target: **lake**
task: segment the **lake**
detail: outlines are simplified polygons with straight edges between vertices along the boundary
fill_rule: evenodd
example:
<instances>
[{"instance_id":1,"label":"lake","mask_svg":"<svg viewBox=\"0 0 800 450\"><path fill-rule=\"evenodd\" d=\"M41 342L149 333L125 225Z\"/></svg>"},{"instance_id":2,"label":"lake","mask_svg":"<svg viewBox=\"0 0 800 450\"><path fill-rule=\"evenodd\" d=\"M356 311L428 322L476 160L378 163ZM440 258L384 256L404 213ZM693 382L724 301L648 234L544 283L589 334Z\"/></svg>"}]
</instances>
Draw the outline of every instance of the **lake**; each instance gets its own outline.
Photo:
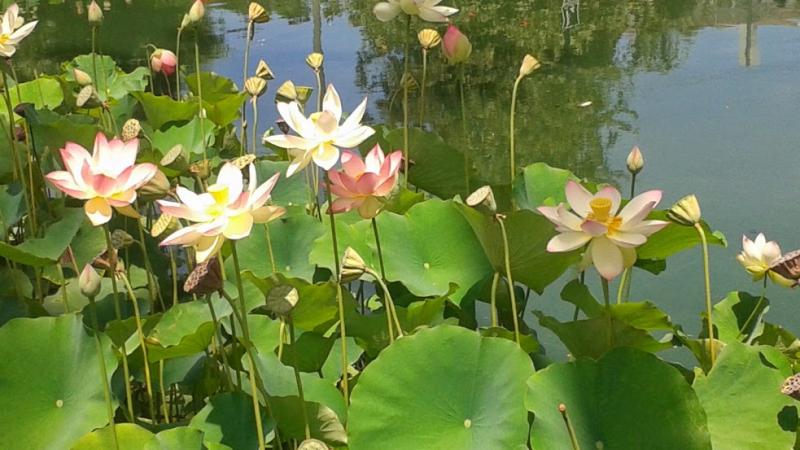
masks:
<instances>
[{"instance_id":1,"label":"lake","mask_svg":"<svg viewBox=\"0 0 800 450\"><path fill-rule=\"evenodd\" d=\"M523 54L531 53L543 62L543 68L521 83L517 118L518 166L540 161L574 171L577 175L614 184L626 192L630 182L624 160L633 144L641 147L647 164L637 180L637 189L664 189L663 208L688 193L697 193L706 220L729 238L729 248L712 250L712 279L715 302L733 290L759 291L735 260L743 233L752 237L759 231L780 242L785 253L800 246L797 222L800 218L799 183L800 113L800 1L651 0L619 2L581 2L577 0L472 0L447 3L462 9L455 22L471 39L475 50L463 74L464 88L461 96L459 71L442 64L438 49L431 54L425 126L439 132L445 140L469 154L473 178L497 184L508 183L508 112L511 87ZM349 112L364 95L369 96L368 123L400 123L400 99L392 101L402 69L402 23L378 23L371 11L374 1L277 0L263 3L271 12L271 21L256 27L249 67L264 58L277 76L262 101L262 132L274 123L273 90L289 78L299 85L315 85L313 73L305 65L305 55L314 50L325 52L325 80L335 84ZM174 49L175 30L190 2L176 1L133 0L108 2L99 40L101 49L130 67L145 61L145 44ZM40 20L38 31L28 38L15 60L26 76L53 71L62 61L90 50L90 35L82 2L20 4ZM699 248L670 259L668 270L657 277L636 271L632 298L653 300L692 334L699 332L703 298ZM210 3L207 25L199 34L206 67L241 83L247 2ZM770 286L771 309L768 319L799 331L800 319L797 292ZM540 298L533 295L530 307L544 310L566 320L572 310L557 298L560 287L554 284ZM191 33L186 34L183 61L190 61ZM421 56L414 51L411 69L417 74ZM530 314L527 322L544 334ZM555 341L544 335L545 346Z\"/></svg>"}]
</instances>

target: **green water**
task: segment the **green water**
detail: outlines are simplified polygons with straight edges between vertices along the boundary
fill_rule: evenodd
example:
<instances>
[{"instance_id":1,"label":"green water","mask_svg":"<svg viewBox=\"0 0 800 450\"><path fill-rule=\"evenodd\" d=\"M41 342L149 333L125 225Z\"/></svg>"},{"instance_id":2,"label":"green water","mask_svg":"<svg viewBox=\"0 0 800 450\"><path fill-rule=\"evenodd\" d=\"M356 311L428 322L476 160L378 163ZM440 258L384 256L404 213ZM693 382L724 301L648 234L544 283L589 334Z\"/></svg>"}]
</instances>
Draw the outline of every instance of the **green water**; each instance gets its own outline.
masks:
<instances>
[{"instance_id":1,"label":"green water","mask_svg":"<svg viewBox=\"0 0 800 450\"><path fill-rule=\"evenodd\" d=\"M508 112L511 87L522 55L532 52L545 66L520 86L517 123L518 167L538 160L569 169L584 177L614 183L626 192L630 182L623 161L634 143L643 149L647 164L639 178L638 190L656 188L665 190L664 207L689 192L699 195L705 219L728 236L730 247L712 251L712 283L716 300L735 289L758 291L734 260L743 233L765 232L770 239L778 239L785 252L800 246L796 223L800 217L797 149L800 136L800 1L653 0L641 1L486 0L452 1L443 3L461 8L457 23L473 42L474 52L463 74L464 86L462 98L459 72L442 64L438 50L431 56L425 124L471 157L473 176L497 184L508 183ZM256 28L250 68L262 57L269 63L278 78L270 85L273 90L285 79L312 86L315 79L304 63L305 54L318 49L325 52L326 80L336 85L348 111L365 95L369 95L368 123L400 123L401 102L391 102L402 68L403 22L379 23L370 12L375 0L331 1L278 0L266 3L273 20ZM189 1L112 1L99 35L101 49L130 66L143 62L146 43L174 48L175 30ZM26 13L37 15L41 23L16 57L18 66L26 73L54 71L61 61L90 50L90 35L80 3L27 5ZM703 304L699 250L694 250L670 260L667 272L657 277L636 271L632 297L655 301L689 332L697 333ZM245 34L246 1L210 3L207 24L198 37L206 68L240 81ZM800 332L800 307L796 292L770 287L771 309L767 318ZM542 298L532 297L532 306L568 320L572 313L558 298L559 286L553 285ZM270 94L263 96L261 131L269 127L275 118ZM412 51L412 69L419 75L420 54ZM416 117L417 97L412 95L412 117ZM186 35L184 49L188 49L193 37Z\"/></svg>"}]
</instances>

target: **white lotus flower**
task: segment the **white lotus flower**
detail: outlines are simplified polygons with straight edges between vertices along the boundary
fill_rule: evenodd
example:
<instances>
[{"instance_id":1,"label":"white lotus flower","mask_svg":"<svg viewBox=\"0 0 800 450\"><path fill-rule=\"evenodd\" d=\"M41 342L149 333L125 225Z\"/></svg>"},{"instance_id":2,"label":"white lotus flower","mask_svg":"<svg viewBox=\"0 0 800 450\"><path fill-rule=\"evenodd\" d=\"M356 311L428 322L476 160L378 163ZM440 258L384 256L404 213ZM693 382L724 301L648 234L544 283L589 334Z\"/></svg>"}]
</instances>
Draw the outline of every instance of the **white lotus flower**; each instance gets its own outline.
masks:
<instances>
[{"instance_id":1,"label":"white lotus flower","mask_svg":"<svg viewBox=\"0 0 800 450\"><path fill-rule=\"evenodd\" d=\"M736 258L737 260L752 277L754 281L760 280L767 276L777 284L790 287L794 285L794 281L787 279L770 269L782 256L780 247L776 241L767 241L763 233L759 233L754 240L750 240L747 236L742 235L742 252Z\"/></svg>"},{"instance_id":2,"label":"white lotus flower","mask_svg":"<svg viewBox=\"0 0 800 450\"><path fill-rule=\"evenodd\" d=\"M16 46L33 31L39 21L35 21L25 24L23 18L19 16L19 10L18 6L15 2L6 10L0 23L0 55L7 58L13 56L16 51Z\"/></svg>"},{"instance_id":3,"label":"white lotus flower","mask_svg":"<svg viewBox=\"0 0 800 450\"><path fill-rule=\"evenodd\" d=\"M571 212L562 204L556 207L541 207L537 210L556 225L556 230L561 232L548 242L547 251L552 252L568 252L582 247L588 243L587 256L605 279L611 280L636 261L635 248L647 242L647 237L668 225L666 221L644 220L660 201L662 195L661 191L655 190L643 193L633 198L625 207L620 210L621 196L618 190L608 185L593 195L575 181L568 181L565 191L567 200L573 212Z\"/></svg>"},{"instance_id":4,"label":"white lotus flower","mask_svg":"<svg viewBox=\"0 0 800 450\"><path fill-rule=\"evenodd\" d=\"M448 22L448 17L458 12L459 9L445 6L437 6L442 0L389 0L375 5L373 12L380 21L387 22L395 18L401 12L413 16L417 16L421 19L430 22Z\"/></svg>"},{"instance_id":5,"label":"white lotus flower","mask_svg":"<svg viewBox=\"0 0 800 450\"><path fill-rule=\"evenodd\" d=\"M333 85L328 85L326 93L323 99L322 111L313 114L307 119L301 111L299 103L295 101L289 103L279 102L277 108L282 118L297 135L274 135L266 138L267 142L288 150L293 159L287 170L287 177L304 168L312 161L326 171L339 161L339 148L354 148L375 133L372 128L360 124L366 108L366 97L341 125L342 109L340 98Z\"/></svg>"}]
</instances>

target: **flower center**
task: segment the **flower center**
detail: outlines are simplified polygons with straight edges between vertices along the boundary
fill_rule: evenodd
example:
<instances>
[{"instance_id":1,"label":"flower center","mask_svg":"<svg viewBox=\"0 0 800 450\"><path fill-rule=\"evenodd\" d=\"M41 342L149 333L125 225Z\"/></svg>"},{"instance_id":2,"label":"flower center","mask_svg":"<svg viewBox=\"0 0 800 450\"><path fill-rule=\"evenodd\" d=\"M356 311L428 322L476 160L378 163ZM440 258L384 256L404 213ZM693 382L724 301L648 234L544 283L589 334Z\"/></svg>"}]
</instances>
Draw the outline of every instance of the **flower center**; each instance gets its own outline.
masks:
<instances>
[{"instance_id":1,"label":"flower center","mask_svg":"<svg viewBox=\"0 0 800 450\"><path fill-rule=\"evenodd\" d=\"M229 190L227 186L215 184L208 188L207 192L211 195L215 202L216 203L208 208L208 213L211 215L218 216L223 214L228 204L229 194Z\"/></svg>"},{"instance_id":2,"label":"flower center","mask_svg":"<svg viewBox=\"0 0 800 450\"><path fill-rule=\"evenodd\" d=\"M0 34L0 44L4 44L9 41L10 37L8 34Z\"/></svg>"},{"instance_id":3,"label":"flower center","mask_svg":"<svg viewBox=\"0 0 800 450\"><path fill-rule=\"evenodd\" d=\"M591 210L587 216L587 220L589 220L605 224L608 229L608 233L612 233L619 229L623 218L611 215L612 202L611 199L603 197L598 197L591 200L589 205Z\"/></svg>"}]
</instances>

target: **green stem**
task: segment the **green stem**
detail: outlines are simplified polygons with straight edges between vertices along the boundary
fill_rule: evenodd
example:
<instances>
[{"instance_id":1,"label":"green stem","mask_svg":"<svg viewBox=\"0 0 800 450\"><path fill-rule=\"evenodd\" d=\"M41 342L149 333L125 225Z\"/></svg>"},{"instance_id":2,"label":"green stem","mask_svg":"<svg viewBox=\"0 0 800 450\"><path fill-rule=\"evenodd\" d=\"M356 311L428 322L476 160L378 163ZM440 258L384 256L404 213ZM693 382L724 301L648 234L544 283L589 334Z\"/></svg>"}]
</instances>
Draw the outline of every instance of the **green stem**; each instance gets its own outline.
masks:
<instances>
[{"instance_id":1,"label":"green stem","mask_svg":"<svg viewBox=\"0 0 800 450\"><path fill-rule=\"evenodd\" d=\"M394 323L397 333L397 337L402 337L404 333L401 326L393 300L387 286L386 285L379 275L370 269L367 269L367 273L369 273L376 281L384 292L386 300L387 306L387 315L389 315Z\"/></svg>"},{"instance_id":2,"label":"green stem","mask_svg":"<svg viewBox=\"0 0 800 450\"><path fill-rule=\"evenodd\" d=\"M705 299L707 318L708 340L709 344L710 366L713 367L716 358L715 351L712 312L712 303L711 294L710 275L709 262L708 245L705 232L700 224L696 223L694 226L701 240L703 256L703 262L705 289Z\"/></svg>"},{"instance_id":3,"label":"green stem","mask_svg":"<svg viewBox=\"0 0 800 450\"><path fill-rule=\"evenodd\" d=\"M497 219L500 226L503 243L504 253L504 258L506 274L509 290L515 336L515 340L518 345L520 344L520 331L519 326L515 292L511 269L509 245L508 238L503 218L498 214Z\"/></svg>"},{"instance_id":4,"label":"green stem","mask_svg":"<svg viewBox=\"0 0 800 450\"><path fill-rule=\"evenodd\" d=\"M244 54L243 69L243 76L242 87L244 87L248 77L248 72L250 48L253 36L254 28L254 22L248 20L246 32L246 38ZM241 147L240 156L242 156L247 148L246 135L247 121L246 106L243 102L241 110L241 122L242 124L240 132L240 141ZM254 146L254 143L250 144Z\"/></svg>"},{"instance_id":5,"label":"green stem","mask_svg":"<svg viewBox=\"0 0 800 450\"><path fill-rule=\"evenodd\" d=\"M311 439L311 436L309 424L309 420L300 373L298 367L297 349L296 345L294 324L290 314L288 317L288 324L290 340L292 346L293 366L293 370L296 383L303 416L305 437L306 440Z\"/></svg>"},{"instance_id":6,"label":"green stem","mask_svg":"<svg viewBox=\"0 0 800 450\"><path fill-rule=\"evenodd\" d=\"M570 419L567 413L566 406L562 404L559 406L559 410L562 416L567 431L570 438L571 445L573 450L580 450L580 448L578 440Z\"/></svg>"},{"instance_id":7,"label":"green stem","mask_svg":"<svg viewBox=\"0 0 800 450\"><path fill-rule=\"evenodd\" d=\"M180 71L180 50L181 38L183 30L182 26L178 28L176 40L176 53L175 51L176 59L176 71L175 73L176 77L175 86L176 99L180 101L181 99Z\"/></svg>"},{"instance_id":8,"label":"green stem","mask_svg":"<svg viewBox=\"0 0 800 450\"><path fill-rule=\"evenodd\" d=\"M175 256L173 247L168 245L168 252L170 260L170 267L172 278L172 306L176 306L179 302L178 293L178 277L177 264Z\"/></svg>"},{"instance_id":9,"label":"green stem","mask_svg":"<svg viewBox=\"0 0 800 450\"><path fill-rule=\"evenodd\" d=\"M401 80L403 91L403 141L404 163L404 188L408 189L409 173L409 134L408 130L409 126L408 109L408 82L407 78L409 75L409 40L411 16L406 14L406 26L404 36L404 71Z\"/></svg>"},{"instance_id":10,"label":"green stem","mask_svg":"<svg viewBox=\"0 0 800 450\"><path fill-rule=\"evenodd\" d=\"M92 24L91 31L91 37L92 55L93 79L92 81L96 88L97 88L99 82L97 68L97 63L96 61L97 57L96 46L96 41L97 27Z\"/></svg>"},{"instance_id":11,"label":"green stem","mask_svg":"<svg viewBox=\"0 0 800 450\"><path fill-rule=\"evenodd\" d=\"M225 374L226 383L229 389L233 389L233 385L230 365L228 361L224 346L224 342L222 338L220 323L216 314L210 294L205 296L213 323L215 335L215 351L221 356L223 364L223 371Z\"/></svg>"},{"instance_id":12,"label":"green stem","mask_svg":"<svg viewBox=\"0 0 800 450\"><path fill-rule=\"evenodd\" d=\"M629 267L624 270L621 278L619 284L617 294L617 299L616 303L620 305L625 297L624 293L628 278L632 268Z\"/></svg>"},{"instance_id":13,"label":"green stem","mask_svg":"<svg viewBox=\"0 0 800 450\"><path fill-rule=\"evenodd\" d=\"M760 308L762 304L765 299L768 278L766 274L765 274L760 296L753 310L748 317L738 332L737 339L741 338L753 319L754 319Z\"/></svg>"},{"instance_id":14,"label":"green stem","mask_svg":"<svg viewBox=\"0 0 800 450\"><path fill-rule=\"evenodd\" d=\"M160 296L155 283L152 266L151 265L148 251L146 247L145 236L144 229L139 219L135 219L137 226L139 237L139 245L142 251L147 278L149 300L150 302L150 311L155 311L155 301L157 296ZM166 309L162 299L161 305L163 309Z\"/></svg>"},{"instance_id":15,"label":"green stem","mask_svg":"<svg viewBox=\"0 0 800 450\"><path fill-rule=\"evenodd\" d=\"M497 296L497 289L499 282L500 276L500 272L495 272L492 280L491 295L490 311L491 315L491 327L498 327L498 313L496 304Z\"/></svg>"},{"instance_id":16,"label":"green stem","mask_svg":"<svg viewBox=\"0 0 800 450\"><path fill-rule=\"evenodd\" d=\"M15 115L10 95L10 90L8 86L8 78L4 70L2 74L4 89L4 97L8 112L9 135L12 157L14 164L14 172L21 182L24 200L28 211L31 216L31 233L35 232L33 220L34 214L30 196L33 195L33 192L28 193L28 187L20 160L20 156L16 144L16 140L14 122Z\"/></svg>"},{"instance_id":17,"label":"green stem","mask_svg":"<svg viewBox=\"0 0 800 450\"><path fill-rule=\"evenodd\" d=\"M425 92L427 77L427 60L428 52L426 48L422 48L422 75L420 88L419 109L419 115L418 126L422 127L424 123L425 101Z\"/></svg>"},{"instance_id":18,"label":"green stem","mask_svg":"<svg viewBox=\"0 0 800 450\"><path fill-rule=\"evenodd\" d=\"M636 178L637 174L633 173L632 175L630 189L630 198L632 199L635 195L635 190Z\"/></svg>"},{"instance_id":19,"label":"green stem","mask_svg":"<svg viewBox=\"0 0 800 450\"><path fill-rule=\"evenodd\" d=\"M523 77L522 76L518 76L515 81L513 87L512 94L510 115L509 144L510 181L513 186L516 173L515 152L515 123L516 105L518 88L519 84Z\"/></svg>"},{"instance_id":20,"label":"green stem","mask_svg":"<svg viewBox=\"0 0 800 450\"><path fill-rule=\"evenodd\" d=\"M62 264L59 262L56 266L59 274L60 280L62 284L62 299L64 303L66 313L70 313L70 308L68 299L67 286L67 282L63 270Z\"/></svg>"},{"instance_id":21,"label":"green stem","mask_svg":"<svg viewBox=\"0 0 800 450\"><path fill-rule=\"evenodd\" d=\"M90 307L90 316L98 354L100 365L102 380L103 391L106 404L108 417L115 449L119 450L118 436L115 428L114 411L109 383L108 371L106 366L100 334L99 322L97 316L97 307L94 297L89 297Z\"/></svg>"},{"instance_id":22,"label":"green stem","mask_svg":"<svg viewBox=\"0 0 800 450\"><path fill-rule=\"evenodd\" d=\"M323 92L322 79L321 68L314 70L317 86L317 112L321 112L323 103Z\"/></svg>"},{"instance_id":23,"label":"green stem","mask_svg":"<svg viewBox=\"0 0 800 450\"><path fill-rule=\"evenodd\" d=\"M204 160L208 160L206 145L204 124L205 122L205 114L203 105L202 90L200 56L198 38L199 30L195 27L194 38L194 46L195 60L196 74L197 92L201 135L201 144Z\"/></svg>"},{"instance_id":24,"label":"green stem","mask_svg":"<svg viewBox=\"0 0 800 450\"><path fill-rule=\"evenodd\" d=\"M263 429L258 398L258 389L256 379L257 363L252 351L252 342L250 338L249 327L247 320L247 309L244 295L244 291L238 254L235 240L230 240L232 254L234 265L239 304L241 309L240 314L240 321L245 342L244 344L250 359L251 369L249 372L253 403L253 408L259 445L259 450L265 450L265 445Z\"/></svg>"},{"instance_id":25,"label":"green stem","mask_svg":"<svg viewBox=\"0 0 800 450\"><path fill-rule=\"evenodd\" d=\"M170 419L169 406L167 400L165 389L164 380L164 361L163 359L159 361L159 385L161 397L161 401L165 424L170 424Z\"/></svg>"},{"instance_id":26,"label":"green stem","mask_svg":"<svg viewBox=\"0 0 800 450\"><path fill-rule=\"evenodd\" d=\"M377 252L379 261L381 278L385 281L386 279L383 256L380 242L378 229L376 219L373 217L371 220L374 237L376 244Z\"/></svg>"},{"instance_id":27,"label":"green stem","mask_svg":"<svg viewBox=\"0 0 800 450\"><path fill-rule=\"evenodd\" d=\"M268 223L265 223L265 233L270 263L271 264L272 274L277 273L277 268L273 249L270 232Z\"/></svg>"},{"instance_id":28,"label":"green stem","mask_svg":"<svg viewBox=\"0 0 800 450\"><path fill-rule=\"evenodd\" d=\"M465 83L464 66L462 63L459 67L459 91L462 131L466 144L464 147L464 166L465 194L468 195L471 193L470 178L470 168L471 170L470 153L471 149L469 131L467 127L467 116L464 89Z\"/></svg>"},{"instance_id":29,"label":"green stem","mask_svg":"<svg viewBox=\"0 0 800 450\"><path fill-rule=\"evenodd\" d=\"M250 146L251 146L251 152L254 156L256 153L256 144L257 140L256 139L257 135L258 123L258 108L257 101L258 97L253 95L252 99L253 119L253 123L251 129L252 134Z\"/></svg>"},{"instance_id":30,"label":"green stem","mask_svg":"<svg viewBox=\"0 0 800 450\"><path fill-rule=\"evenodd\" d=\"M152 420L155 424L157 420L155 409L151 375L144 333L138 303L129 280L125 274L121 271L120 276L122 280L133 306L135 322L140 346L142 350L144 369L146 393L147 391L148 404Z\"/></svg>"}]
</instances>

